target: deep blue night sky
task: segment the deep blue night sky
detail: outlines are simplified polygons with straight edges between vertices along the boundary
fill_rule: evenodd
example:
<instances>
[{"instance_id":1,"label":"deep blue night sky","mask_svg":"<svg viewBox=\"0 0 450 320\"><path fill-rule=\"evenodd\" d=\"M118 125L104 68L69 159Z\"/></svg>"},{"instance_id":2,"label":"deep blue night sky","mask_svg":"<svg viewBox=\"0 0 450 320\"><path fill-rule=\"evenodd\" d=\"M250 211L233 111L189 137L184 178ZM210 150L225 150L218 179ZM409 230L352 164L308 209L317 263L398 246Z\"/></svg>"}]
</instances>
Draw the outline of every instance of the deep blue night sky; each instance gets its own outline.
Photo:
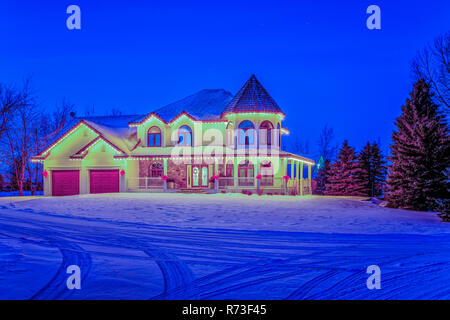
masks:
<instances>
[{"instance_id":1,"label":"deep blue night sky","mask_svg":"<svg viewBox=\"0 0 450 320\"><path fill-rule=\"evenodd\" d=\"M93 104L98 115L109 113L111 108L122 109L124 113L145 113L205 88L223 88L235 94L253 72L287 114L285 126L314 147L321 128L327 123L336 130L336 144L346 138L359 149L367 140L381 140L383 150L387 151L394 120L411 89L410 63L416 52L441 33L450 29L450 1L379 1L241 1L94 1L15 1L0 2L0 82L17 84L26 76L33 75L33 82L41 102L50 108L65 98L75 104L81 114ZM81 30L70 31L66 27L66 7L74 3L81 7ZM381 7L381 30L367 30L366 25L366 9L371 3Z\"/></svg>"}]
</instances>

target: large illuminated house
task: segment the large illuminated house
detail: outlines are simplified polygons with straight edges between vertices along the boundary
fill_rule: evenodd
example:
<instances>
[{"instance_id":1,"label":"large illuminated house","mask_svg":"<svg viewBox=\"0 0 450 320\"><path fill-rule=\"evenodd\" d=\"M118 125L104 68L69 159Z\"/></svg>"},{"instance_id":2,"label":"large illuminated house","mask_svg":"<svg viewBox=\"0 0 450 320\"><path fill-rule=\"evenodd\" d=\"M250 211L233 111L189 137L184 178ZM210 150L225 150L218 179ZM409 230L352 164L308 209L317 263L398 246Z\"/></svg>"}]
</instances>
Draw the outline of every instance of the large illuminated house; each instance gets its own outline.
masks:
<instances>
[{"instance_id":1,"label":"large illuminated house","mask_svg":"<svg viewBox=\"0 0 450 320\"><path fill-rule=\"evenodd\" d=\"M91 193L135 192L243 192L302 195L311 194L311 168L313 160L280 150L282 136L289 133L282 125L285 114L253 75L234 97L226 90L204 90L142 116L118 116L74 118L41 153L33 157L33 161L43 163L44 194L58 196Z\"/></svg>"}]
</instances>

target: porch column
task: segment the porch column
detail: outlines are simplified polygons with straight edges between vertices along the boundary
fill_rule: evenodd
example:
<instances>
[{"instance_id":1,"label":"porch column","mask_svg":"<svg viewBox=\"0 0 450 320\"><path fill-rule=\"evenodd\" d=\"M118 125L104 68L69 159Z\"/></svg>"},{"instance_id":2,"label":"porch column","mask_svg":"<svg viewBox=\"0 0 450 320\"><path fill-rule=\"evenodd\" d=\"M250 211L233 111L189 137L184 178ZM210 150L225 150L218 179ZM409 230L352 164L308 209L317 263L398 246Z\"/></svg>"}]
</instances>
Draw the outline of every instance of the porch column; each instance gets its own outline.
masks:
<instances>
[{"instance_id":1,"label":"porch column","mask_svg":"<svg viewBox=\"0 0 450 320\"><path fill-rule=\"evenodd\" d=\"M282 184L284 188L284 192L287 193L287 183L285 179L284 178L285 175L287 175L287 160L286 156L283 160L283 169L282 173L283 171L282 180Z\"/></svg>"},{"instance_id":2,"label":"porch column","mask_svg":"<svg viewBox=\"0 0 450 320\"><path fill-rule=\"evenodd\" d=\"M299 168L301 164L300 160L299 162L298 160L296 163L296 185L297 193L300 194L300 190L298 189L300 189L299 184L300 178L299 174L300 170Z\"/></svg>"},{"instance_id":3,"label":"porch column","mask_svg":"<svg viewBox=\"0 0 450 320\"><path fill-rule=\"evenodd\" d=\"M311 181L311 166L312 168L311 164L308 164L308 180L309 190L309 194L312 194Z\"/></svg>"},{"instance_id":4,"label":"porch column","mask_svg":"<svg viewBox=\"0 0 450 320\"><path fill-rule=\"evenodd\" d=\"M291 168L290 167L291 171L290 175L292 181L294 178L294 160L290 160Z\"/></svg>"},{"instance_id":5,"label":"porch column","mask_svg":"<svg viewBox=\"0 0 450 320\"><path fill-rule=\"evenodd\" d=\"M238 185L238 160L236 156L233 159L233 170L234 170L233 174L234 180L233 178L234 182L234 187L237 187Z\"/></svg>"},{"instance_id":6,"label":"porch column","mask_svg":"<svg viewBox=\"0 0 450 320\"><path fill-rule=\"evenodd\" d=\"M214 160L214 175L217 176L219 175L218 160L219 162L218 158L215 157ZM218 183L219 183L218 179L214 179L214 185L215 191L217 194L218 190Z\"/></svg>"},{"instance_id":7,"label":"porch column","mask_svg":"<svg viewBox=\"0 0 450 320\"><path fill-rule=\"evenodd\" d=\"M261 158L257 157L256 162L256 175L254 176L254 180L256 180L257 191L258 190L260 189L260 179L256 179L256 176L260 174L261 172L260 165L261 167L260 159Z\"/></svg>"},{"instance_id":8,"label":"porch column","mask_svg":"<svg viewBox=\"0 0 450 320\"><path fill-rule=\"evenodd\" d=\"M290 180L289 178L288 183L287 187L293 186L294 184L294 160L291 159L290 162L291 167L290 168Z\"/></svg>"},{"instance_id":9,"label":"porch column","mask_svg":"<svg viewBox=\"0 0 450 320\"><path fill-rule=\"evenodd\" d=\"M168 176L167 175L167 158L164 158L163 161L163 169L164 175ZM168 181L164 180L164 192L167 192L167 182Z\"/></svg>"},{"instance_id":10,"label":"porch column","mask_svg":"<svg viewBox=\"0 0 450 320\"><path fill-rule=\"evenodd\" d=\"M303 193L303 162L301 162L300 165L300 195L303 195L304 191Z\"/></svg>"}]
</instances>

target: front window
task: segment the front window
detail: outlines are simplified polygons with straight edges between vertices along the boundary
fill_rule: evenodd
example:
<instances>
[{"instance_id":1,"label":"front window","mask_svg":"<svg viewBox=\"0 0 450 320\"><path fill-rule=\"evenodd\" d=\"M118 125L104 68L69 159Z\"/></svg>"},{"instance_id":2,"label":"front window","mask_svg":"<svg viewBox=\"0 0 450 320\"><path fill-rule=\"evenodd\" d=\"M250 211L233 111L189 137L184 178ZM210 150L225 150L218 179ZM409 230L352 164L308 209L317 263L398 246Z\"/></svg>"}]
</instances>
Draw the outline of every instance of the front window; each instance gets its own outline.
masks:
<instances>
[{"instance_id":1,"label":"front window","mask_svg":"<svg viewBox=\"0 0 450 320\"><path fill-rule=\"evenodd\" d=\"M273 186L273 167L271 162L269 161L263 161L261 164L261 177L262 175L261 182L261 186Z\"/></svg>"},{"instance_id":2,"label":"front window","mask_svg":"<svg viewBox=\"0 0 450 320\"><path fill-rule=\"evenodd\" d=\"M244 121L239 124L239 144L242 145L246 145L246 146L255 144L254 143L254 126L252 122L247 120Z\"/></svg>"},{"instance_id":3,"label":"front window","mask_svg":"<svg viewBox=\"0 0 450 320\"><path fill-rule=\"evenodd\" d=\"M254 184L254 167L252 163L247 160L239 164L238 171L239 186L253 186Z\"/></svg>"},{"instance_id":4,"label":"front window","mask_svg":"<svg viewBox=\"0 0 450 320\"><path fill-rule=\"evenodd\" d=\"M181 146L192 146L192 132L190 127L186 126L183 126L179 128L178 133L178 145Z\"/></svg>"},{"instance_id":5,"label":"front window","mask_svg":"<svg viewBox=\"0 0 450 320\"><path fill-rule=\"evenodd\" d=\"M161 177L163 174L164 168L163 170L163 165L159 162L153 162L149 168L149 176L153 178Z\"/></svg>"},{"instance_id":6,"label":"front window","mask_svg":"<svg viewBox=\"0 0 450 320\"><path fill-rule=\"evenodd\" d=\"M161 145L161 130L157 127L151 127L148 132L148 146L151 147L160 147Z\"/></svg>"}]
</instances>

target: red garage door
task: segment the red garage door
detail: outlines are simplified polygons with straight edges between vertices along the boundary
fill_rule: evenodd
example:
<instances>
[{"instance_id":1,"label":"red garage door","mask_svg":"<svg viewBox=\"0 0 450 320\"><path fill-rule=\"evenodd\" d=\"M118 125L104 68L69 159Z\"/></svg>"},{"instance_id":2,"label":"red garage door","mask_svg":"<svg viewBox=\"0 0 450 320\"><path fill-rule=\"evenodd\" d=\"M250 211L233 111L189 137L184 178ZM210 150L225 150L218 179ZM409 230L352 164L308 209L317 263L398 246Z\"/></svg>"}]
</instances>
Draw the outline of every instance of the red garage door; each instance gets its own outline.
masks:
<instances>
[{"instance_id":1,"label":"red garage door","mask_svg":"<svg viewBox=\"0 0 450 320\"><path fill-rule=\"evenodd\" d=\"M90 170L90 193L112 193L119 192L119 170Z\"/></svg>"},{"instance_id":2,"label":"red garage door","mask_svg":"<svg viewBox=\"0 0 450 320\"><path fill-rule=\"evenodd\" d=\"M52 196L62 196L75 195L79 194L79 170L58 170L56 171L52 171Z\"/></svg>"}]
</instances>

